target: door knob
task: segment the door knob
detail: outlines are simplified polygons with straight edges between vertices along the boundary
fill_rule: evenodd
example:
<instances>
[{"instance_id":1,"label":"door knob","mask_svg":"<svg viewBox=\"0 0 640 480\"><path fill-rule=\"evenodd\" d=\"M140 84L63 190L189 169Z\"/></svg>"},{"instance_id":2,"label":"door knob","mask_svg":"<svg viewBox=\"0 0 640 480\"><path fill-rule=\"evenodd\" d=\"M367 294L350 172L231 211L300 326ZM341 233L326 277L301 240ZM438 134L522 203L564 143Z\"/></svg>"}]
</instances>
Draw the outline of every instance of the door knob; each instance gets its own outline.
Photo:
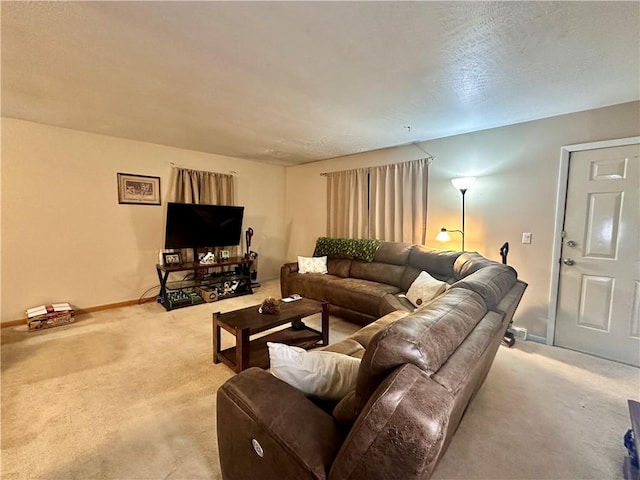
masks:
<instances>
[{"instance_id":1,"label":"door knob","mask_svg":"<svg viewBox=\"0 0 640 480\"><path fill-rule=\"evenodd\" d=\"M563 261L564 264L570 266L574 265L575 263L575 261L573 259L569 258L565 258Z\"/></svg>"},{"instance_id":2,"label":"door knob","mask_svg":"<svg viewBox=\"0 0 640 480\"><path fill-rule=\"evenodd\" d=\"M578 244L576 242L572 240L568 240L566 243L568 247L574 247Z\"/></svg>"}]
</instances>

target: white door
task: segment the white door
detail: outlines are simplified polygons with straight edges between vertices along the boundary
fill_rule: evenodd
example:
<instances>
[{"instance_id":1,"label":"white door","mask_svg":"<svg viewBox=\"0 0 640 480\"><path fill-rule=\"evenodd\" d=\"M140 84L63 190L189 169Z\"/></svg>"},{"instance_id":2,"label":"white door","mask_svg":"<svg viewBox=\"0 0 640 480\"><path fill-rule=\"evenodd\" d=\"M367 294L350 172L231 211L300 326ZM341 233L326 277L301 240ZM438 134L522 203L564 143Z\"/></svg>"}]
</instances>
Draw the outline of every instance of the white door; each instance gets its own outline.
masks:
<instances>
[{"instance_id":1,"label":"white door","mask_svg":"<svg viewBox=\"0 0 640 480\"><path fill-rule=\"evenodd\" d=\"M576 152L572 153L570 159L561 261L555 336L555 344L561 346L633 365L640 366L640 199L639 195L640 161L640 145L631 145Z\"/></svg>"}]
</instances>

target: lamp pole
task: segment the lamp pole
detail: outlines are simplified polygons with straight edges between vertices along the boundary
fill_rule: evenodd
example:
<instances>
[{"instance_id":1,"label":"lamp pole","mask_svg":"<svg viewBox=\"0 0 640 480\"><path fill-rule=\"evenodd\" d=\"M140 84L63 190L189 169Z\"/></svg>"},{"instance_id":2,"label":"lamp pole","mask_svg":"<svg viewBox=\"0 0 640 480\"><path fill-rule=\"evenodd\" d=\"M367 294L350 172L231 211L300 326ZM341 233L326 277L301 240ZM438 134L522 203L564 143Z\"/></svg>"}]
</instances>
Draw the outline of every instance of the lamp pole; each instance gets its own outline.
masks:
<instances>
[{"instance_id":1,"label":"lamp pole","mask_svg":"<svg viewBox=\"0 0 640 480\"><path fill-rule=\"evenodd\" d=\"M467 189L465 188L461 188L460 191L462 195L462 248L463 253L465 250L465 242L464 237L465 233L465 196Z\"/></svg>"},{"instance_id":2,"label":"lamp pole","mask_svg":"<svg viewBox=\"0 0 640 480\"><path fill-rule=\"evenodd\" d=\"M442 227L440 232L436 238L438 241L449 241L449 237L446 232L457 232L461 233L462 239L462 251L465 252L465 195L468 189L475 184L476 178L474 177L466 177L462 178L455 178L451 180L452 185L462 193L462 230L449 230L444 227Z\"/></svg>"}]
</instances>

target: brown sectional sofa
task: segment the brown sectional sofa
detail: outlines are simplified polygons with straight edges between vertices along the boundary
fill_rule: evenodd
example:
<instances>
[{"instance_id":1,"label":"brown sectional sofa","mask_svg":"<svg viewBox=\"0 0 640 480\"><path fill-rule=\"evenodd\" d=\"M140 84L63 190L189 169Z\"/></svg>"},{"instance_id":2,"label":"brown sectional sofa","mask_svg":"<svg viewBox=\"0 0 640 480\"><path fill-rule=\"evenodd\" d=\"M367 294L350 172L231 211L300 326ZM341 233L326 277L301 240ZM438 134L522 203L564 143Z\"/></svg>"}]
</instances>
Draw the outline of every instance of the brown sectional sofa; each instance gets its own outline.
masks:
<instances>
[{"instance_id":1,"label":"brown sectional sofa","mask_svg":"<svg viewBox=\"0 0 640 480\"><path fill-rule=\"evenodd\" d=\"M328 274L298 273L298 263L287 263L281 269L281 291L283 298L296 293L308 298L329 302L331 314L362 325L370 323L390 312L398 309L413 310L413 305L400 295L406 292L422 270L426 271L435 278L451 284L472 272L464 264L472 260L475 270L482 266L499 265L495 262L485 259L476 253L465 253L462 261L455 263L463 252L446 251L431 249L419 245L391 242L382 242L372 262L368 262L356 259L329 256L327 266Z\"/></svg>"},{"instance_id":2,"label":"brown sectional sofa","mask_svg":"<svg viewBox=\"0 0 640 480\"><path fill-rule=\"evenodd\" d=\"M219 389L217 399L218 442L222 473L225 480L251 479L428 479L446 450L469 403L484 381L509 323L526 288L512 268L486 259L475 253L442 252L404 244L382 244L371 265L363 265L353 259L348 270L344 261L332 263L326 275L298 274L290 264L283 280L283 294L298 293L329 301L334 314L345 312L358 322L365 323L372 317L381 316L345 340L328 346L326 350L361 358L355 389L336 404L315 401L262 369L249 369L232 378ZM412 311L398 293L405 291L422 268L453 285L446 292L416 311ZM377 283L383 285L370 290Z\"/></svg>"}]
</instances>

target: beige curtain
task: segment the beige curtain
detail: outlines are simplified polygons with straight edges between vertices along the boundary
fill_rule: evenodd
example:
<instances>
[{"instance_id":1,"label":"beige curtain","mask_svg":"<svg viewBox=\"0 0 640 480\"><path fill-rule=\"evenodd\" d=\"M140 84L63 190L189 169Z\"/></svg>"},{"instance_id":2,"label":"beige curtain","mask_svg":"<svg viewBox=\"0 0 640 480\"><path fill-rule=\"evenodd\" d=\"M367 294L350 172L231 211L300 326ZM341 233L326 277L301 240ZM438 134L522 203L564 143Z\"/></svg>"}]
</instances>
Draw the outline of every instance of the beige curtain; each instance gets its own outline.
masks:
<instances>
[{"instance_id":1,"label":"beige curtain","mask_svg":"<svg viewBox=\"0 0 640 480\"><path fill-rule=\"evenodd\" d=\"M429 158L414 161L376 167L370 169L369 222L369 234L371 238L388 241L424 244L426 239L428 169Z\"/></svg>"},{"instance_id":2,"label":"beige curtain","mask_svg":"<svg viewBox=\"0 0 640 480\"><path fill-rule=\"evenodd\" d=\"M189 203L219 205L235 205L235 189L234 178L232 175L174 167L172 171L170 186L170 197L171 201L179 203Z\"/></svg>"},{"instance_id":3,"label":"beige curtain","mask_svg":"<svg viewBox=\"0 0 640 480\"><path fill-rule=\"evenodd\" d=\"M337 172L327 174L327 236L341 238L369 238L367 214L368 204L368 172L366 168L348 171Z\"/></svg>"}]
</instances>

